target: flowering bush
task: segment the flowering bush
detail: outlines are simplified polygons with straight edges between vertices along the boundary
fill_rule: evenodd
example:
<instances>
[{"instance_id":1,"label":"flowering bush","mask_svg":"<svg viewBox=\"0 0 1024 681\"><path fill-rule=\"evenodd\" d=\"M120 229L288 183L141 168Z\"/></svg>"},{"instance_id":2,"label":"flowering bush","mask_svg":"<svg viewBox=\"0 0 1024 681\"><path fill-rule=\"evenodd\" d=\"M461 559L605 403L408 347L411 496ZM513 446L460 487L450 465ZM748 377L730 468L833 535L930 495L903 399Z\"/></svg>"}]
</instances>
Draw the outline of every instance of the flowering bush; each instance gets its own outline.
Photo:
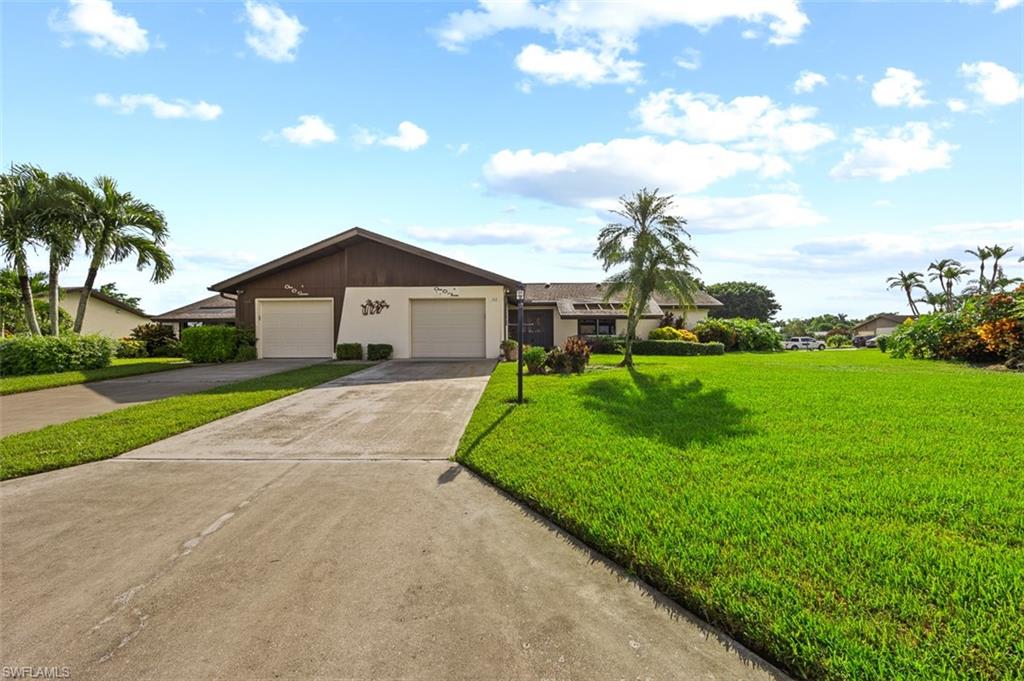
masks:
<instances>
[{"instance_id":1,"label":"flowering bush","mask_svg":"<svg viewBox=\"0 0 1024 681\"><path fill-rule=\"evenodd\" d=\"M984 342L987 349L997 355L1010 357L1024 348L1024 326L1020 320L1009 318L1002 318L997 320L985 322L976 327L977 334Z\"/></svg>"},{"instance_id":2,"label":"flowering bush","mask_svg":"<svg viewBox=\"0 0 1024 681\"><path fill-rule=\"evenodd\" d=\"M842 334L834 334L826 337L826 345L830 348L835 348L848 347L852 346L852 340L848 335Z\"/></svg>"},{"instance_id":3,"label":"flowering bush","mask_svg":"<svg viewBox=\"0 0 1024 681\"><path fill-rule=\"evenodd\" d=\"M655 329L650 332L648 336L648 340L680 340L692 342L698 342L698 338L696 334L686 329L677 328L669 326L663 326Z\"/></svg>"}]
</instances>

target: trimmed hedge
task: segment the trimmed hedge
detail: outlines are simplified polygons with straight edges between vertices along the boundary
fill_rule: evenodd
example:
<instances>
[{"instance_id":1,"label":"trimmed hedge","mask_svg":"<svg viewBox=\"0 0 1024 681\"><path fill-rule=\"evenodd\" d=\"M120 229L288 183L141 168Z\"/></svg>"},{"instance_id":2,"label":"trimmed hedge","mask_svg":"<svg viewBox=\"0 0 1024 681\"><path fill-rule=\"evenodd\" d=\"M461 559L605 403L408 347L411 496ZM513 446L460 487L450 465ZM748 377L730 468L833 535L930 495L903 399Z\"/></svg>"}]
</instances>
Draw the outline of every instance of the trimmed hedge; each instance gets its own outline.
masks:
<instances>
[{"instance_id":1,"label":"trimmed hedge","mask_svg":"<svg viewBox=\"0 0 1024 681\"><path fill-rule=\"evenodd\" d=\"M731 318L727 319L711 318L699 322L695 328L696 335L701 342L719 342L724 344L727 351L771 351L782 350L782 341L781 337L770 324L753 319Z\"/></svg>"},{"instance_id":2,"label":"trimmed hedge","mask_svg":"<svg viewBox=\"0 0 1024 681\"><path fill-rule=\"evenodd\" d=\"M42 374L78 370L103 368L110 365L116 346L115 340L99 335L66 335L58 337L46 336L16 336L0 340L0 375L21 375Z\"/></svg>"},{"instance_id":3,"label":"trimmed hedge","mask_svg":"<svg viewBox=\"0 0 1024 681\"><path fill-rule=\"evenodd\" d=\"M362 345L359 343L341 343L336 346L336 359L341 360L363 360L363 354Z\"/></svg>"},{"instance_id":4,"label":"trimmed hedge","mask_svg":"<svg viewBox=\"0 0 1024 681\"><path fill-rule=\"evenodd\" d=\"M380 361L390 359L393 353L393 346L389 344L379 344L369 343L367 346L367 359L370 361Z\"/></svg>"},{"instance_id":5,"label":"trimmed hedge","mask_svg":"<svg viewBox=\"0 0 1024 681\"><path fill-rule=\"evenodd\" d=\"M635 340L632 346L632 350L635 355L665 355L688 356L715 355L723 355L725 351L725 345L719 342L697 343L689 341L665 340Z\"/></svg>"},{"instance_id":6,"label":"trimmed hedge","mask_svg":"<svg viewBox=\"0 0 1024 681\"><path fill-rule=\"evenodd\" d=\"M182 331L180 347L182 356L195 363L220 363L234 360L242 343L240 341L246 332L230 326L213 325L188 328Z\"/></svg>"},{"instance_id":7,"label":"trimmed hedge","mask_svg":"<svg viewBox=\"0 0 1024 681\"><path fill-rule=\"evenodd\" d=\"M585 337L590 346L592 354L623 354L625 343L625 337L614 335L597 335Z\"/></svg>"}]
</instances>

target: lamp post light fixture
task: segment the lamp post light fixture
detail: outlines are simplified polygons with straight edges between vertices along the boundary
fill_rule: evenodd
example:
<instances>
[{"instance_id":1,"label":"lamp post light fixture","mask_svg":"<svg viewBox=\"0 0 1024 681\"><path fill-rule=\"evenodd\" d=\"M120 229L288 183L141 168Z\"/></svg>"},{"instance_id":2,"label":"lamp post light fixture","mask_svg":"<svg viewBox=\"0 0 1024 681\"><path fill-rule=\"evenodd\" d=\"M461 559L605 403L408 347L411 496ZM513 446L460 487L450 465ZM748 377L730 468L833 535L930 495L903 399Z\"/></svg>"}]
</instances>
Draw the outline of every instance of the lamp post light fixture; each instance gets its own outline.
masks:
<instances>
[{"instance_id":1,"label":"lamp post light fixture","mask_svg":"<svg viewBox=\"0 0 1024 681\"><path fill-rule=\"evenodd\" d=\"M525 289L520 285L516 290L517 312L517 360L518 364L517 379L517 403L522 405L523 401L523 323L524 311Z\"/></svg>"}]
</instances>

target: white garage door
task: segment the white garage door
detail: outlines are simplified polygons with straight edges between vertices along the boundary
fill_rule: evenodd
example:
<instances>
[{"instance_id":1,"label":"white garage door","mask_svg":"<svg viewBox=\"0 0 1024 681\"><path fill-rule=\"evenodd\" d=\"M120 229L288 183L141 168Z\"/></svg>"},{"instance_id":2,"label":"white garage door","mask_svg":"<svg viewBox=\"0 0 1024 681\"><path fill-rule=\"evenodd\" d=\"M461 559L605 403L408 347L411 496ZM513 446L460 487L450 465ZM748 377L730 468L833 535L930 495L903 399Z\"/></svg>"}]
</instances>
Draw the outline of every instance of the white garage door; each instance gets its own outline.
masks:
<instances>
[{"instance_id":1,"label":"white garage door","mask_svg":"<svg viewBox=\"0 0 1024 681\"><path fill-rule=\"evenodd\" d=\"M262 358L330 357L334 355L333 300L305 300L298 299L275 301L271 300L257 301L257 332Z\"/></svg>"},{"instance_id":2,"label":"white garage door","mask_svg":"<svg viewBox=\"0 0 1024 681\"><path fill-rule=\"evenodd\" d=\"M481 299L443 299L439 300L415 300L411 302L412 318L412 356L420 358L440 358L485 357L485 302Z\"/></svg>"}]
</instances>

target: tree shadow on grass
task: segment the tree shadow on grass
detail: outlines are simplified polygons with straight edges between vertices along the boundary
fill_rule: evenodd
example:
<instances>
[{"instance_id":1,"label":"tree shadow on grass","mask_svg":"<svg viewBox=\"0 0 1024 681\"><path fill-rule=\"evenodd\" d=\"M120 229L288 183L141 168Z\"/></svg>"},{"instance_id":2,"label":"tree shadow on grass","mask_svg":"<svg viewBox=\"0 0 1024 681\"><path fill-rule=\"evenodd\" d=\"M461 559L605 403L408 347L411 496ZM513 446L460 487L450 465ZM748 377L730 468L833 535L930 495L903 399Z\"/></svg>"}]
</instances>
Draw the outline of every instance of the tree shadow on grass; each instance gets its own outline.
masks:
<instances>
[{"instance_id":1,"label":"tree shadow on grass","mask_svg":"<svg viewBox=\"0 0 1024 681\"><path fill-rule=\"evenodd\" d=\"M754 430L747 422L749 411L732 403L724 389L705 389L700 380L674 376L666 373L651 375L630 368L628 382L620 373L591 381L581 391L584 406L603 415L607 422L626 435L653 438L673 447L682 448L692 444L707 444L726 438L752 434Z\"/></svg>"}]
</instances>

